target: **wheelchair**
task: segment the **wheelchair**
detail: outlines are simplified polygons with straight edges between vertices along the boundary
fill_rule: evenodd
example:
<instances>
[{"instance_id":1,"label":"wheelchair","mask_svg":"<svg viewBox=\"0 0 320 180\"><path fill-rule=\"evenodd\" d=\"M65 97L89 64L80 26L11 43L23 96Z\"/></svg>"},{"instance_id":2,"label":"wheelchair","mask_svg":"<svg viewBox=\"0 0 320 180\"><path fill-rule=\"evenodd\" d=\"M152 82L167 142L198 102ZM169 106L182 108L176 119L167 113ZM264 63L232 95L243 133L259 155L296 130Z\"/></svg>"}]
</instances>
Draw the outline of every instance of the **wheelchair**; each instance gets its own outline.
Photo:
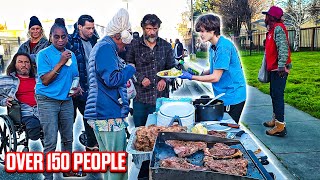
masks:
<instances>
[{"instance_id":1,"label":"wheelchair","mask_svg":"<svg viewBox=\"0 0 320 180\"><path fill-rule=\"evenodd\" d=\"M17 113L8 113L9 114L4 114L0 115L0 140L1 144L0 149L0 163L4 164L3 163L5 158L5 153L10 152L16 152L18 148L18 146L22 145L24 146L22 152L29 152L29 148L28 146L29 140L28 133L26 133L26 126L21 122L21 114ZM43 146L43 132L41 129L40 134L40 139ZM8 112L10 111L10 108L8 108Z\"/></svg>"}]
</instances>

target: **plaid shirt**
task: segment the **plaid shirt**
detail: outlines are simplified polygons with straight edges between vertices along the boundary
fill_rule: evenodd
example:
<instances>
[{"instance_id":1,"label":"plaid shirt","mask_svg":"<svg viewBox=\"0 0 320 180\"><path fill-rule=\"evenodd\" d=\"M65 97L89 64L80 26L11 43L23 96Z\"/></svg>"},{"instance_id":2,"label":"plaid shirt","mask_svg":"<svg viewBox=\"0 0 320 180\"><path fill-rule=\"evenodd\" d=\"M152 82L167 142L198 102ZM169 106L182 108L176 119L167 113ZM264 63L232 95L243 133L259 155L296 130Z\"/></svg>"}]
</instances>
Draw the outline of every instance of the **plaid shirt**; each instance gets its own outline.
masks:
<instances>
[{"instance_id":1,"label":"plaid shirt","mask_svg":"<svg viewBox=\"0 0 320 180\"><path fill-rule=\"evenodd\" d=\"M158 71L167 70L173 68L175 63L172 49L170 44L166 41L161 38L157 38L156 44L153 49L147 46L143 40L143 37L136 40L133 40L128 48L128 51L126 57L127 62L130 63L135 64L136 68L136 72L135 75L137 79L137 82L135 82L135 86L137 93L135 100L143 103L155 105L156 103L156 99L160 97L169 97L169 85L168 80L165 90L160 93L157 89L157 85L161 78L156 75ZM147 87L143 87L141 83L144 78L148 78L152 83Z\"/></svg>"}]
</instances>

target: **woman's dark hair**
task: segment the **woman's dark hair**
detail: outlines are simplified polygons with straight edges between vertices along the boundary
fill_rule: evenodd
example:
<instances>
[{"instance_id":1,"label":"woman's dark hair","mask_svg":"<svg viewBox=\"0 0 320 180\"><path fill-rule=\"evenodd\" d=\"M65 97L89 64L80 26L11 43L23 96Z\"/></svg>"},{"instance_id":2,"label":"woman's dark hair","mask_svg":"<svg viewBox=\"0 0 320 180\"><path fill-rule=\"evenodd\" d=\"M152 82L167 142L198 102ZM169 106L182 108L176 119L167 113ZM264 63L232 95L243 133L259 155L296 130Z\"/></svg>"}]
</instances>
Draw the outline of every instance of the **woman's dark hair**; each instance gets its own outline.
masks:
<instances>
[{"instance_id":1,"label":"woman's dark hair","mask_svg":"<svg viewBox=\"0 0 320 180\"><path fill-rule=\"evenodd\" d=\"M279 19L275 17L268 14L265 15L269 17L268 20L268 24L270 28L273 28L274 24L277 23L283 22L283 20L281 18Z\"/></svg>"},{"instance_id":2,"label":"woman's dark hair","mask_svg":"<svg viewBox=\"0 0 320 180\"><path fill-rule=\"evenodd\" d=\"M64 18L56 18L54 23L50 30L49 37L49 41L51 45L51 36L52 34L56 28L59 28L65 31L66 35L68 35L68 32L65 26L65 22Z\"/></svg>"},{"instance_id":3,"label":"woman's dark hair","mask_svg":"<svg viewBox=\"0 0 320 180\"><path fill-rule=\"evenodd\" d=\"M143 29L146 25L150 25L154 26L158 25L160 28L160 26L162 22L155 14L148 14L144 16L141 22L141 26Z\"/></svg>"},{"instance_id":4,"label":"woman's dark hair","mask_svg":"<svg viewBox=\"0 0 320 180\"><path fill-rule=\"evenodd\" d=\"M197 32L200 32L201 30L201 28L203 28L207 31L214 31L215 36L216 35L220 35L220 27L221 29L220 22L221 24L220 19L219 17L212 14L207 14L199 17L196 21L195 28Z\"/></svg>"},{"instance_id":5,"label":"woman's dark hair","mask_svg":"<svg viewBox=\"0 0 320 180\"><path fill-rule=\"evenodd\" d=\"M78 20L77 23L79 25L80 25L84 26L86 21L93 23L94 23L94 19L89 15L81 15Z\"/></svg>"},{"instance_id":6,"label":"woman's dark hair","mask_svg":"<svg viewBox=\"0 0 320 180\"><path fill-rule=\"evenodd\" d=\"M16 69L16 63L18 56L24 56L28 58L31 65L30 71L29 74L30 77L35 77L35 71L33 66L32 65L31 58L29 54L21 52L19 52L15 54L12 60L8 66L6 70L6 74L9 75L13 72L14 72L18 71Z\"/></svg>"}]
</instances>

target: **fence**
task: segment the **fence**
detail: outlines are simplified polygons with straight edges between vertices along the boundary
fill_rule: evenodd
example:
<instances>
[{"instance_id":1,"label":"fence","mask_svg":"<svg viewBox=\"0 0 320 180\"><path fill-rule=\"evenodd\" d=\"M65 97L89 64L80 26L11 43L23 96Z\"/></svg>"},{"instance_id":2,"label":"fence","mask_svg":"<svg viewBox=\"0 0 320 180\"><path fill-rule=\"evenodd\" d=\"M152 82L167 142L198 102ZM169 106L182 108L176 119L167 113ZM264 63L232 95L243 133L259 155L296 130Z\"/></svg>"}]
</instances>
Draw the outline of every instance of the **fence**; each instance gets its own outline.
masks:
<instances>
[{"instance_id":1,"label":"fence","mask_svg":"<svg viewBox=\"0 0 320 180\"><path fill-rule=\"evenodd\" d=\"M266 31L254 31L252 34L252 43L250 44L249 36L248 35L244 36L240 36L238 40L235 41L239 42L238 44L238 48L242 51L244 55L249 55L263 53L264 51L263 41L264 41L266 35ZM305 28L301 29L300 34L300 41L299 43L300 51L320 51L320 27L314 27L312 28ZM293 49L295 33L296 33L295 30L288 30L289 39L291 51Z\"/></svg>"}]
</instances>

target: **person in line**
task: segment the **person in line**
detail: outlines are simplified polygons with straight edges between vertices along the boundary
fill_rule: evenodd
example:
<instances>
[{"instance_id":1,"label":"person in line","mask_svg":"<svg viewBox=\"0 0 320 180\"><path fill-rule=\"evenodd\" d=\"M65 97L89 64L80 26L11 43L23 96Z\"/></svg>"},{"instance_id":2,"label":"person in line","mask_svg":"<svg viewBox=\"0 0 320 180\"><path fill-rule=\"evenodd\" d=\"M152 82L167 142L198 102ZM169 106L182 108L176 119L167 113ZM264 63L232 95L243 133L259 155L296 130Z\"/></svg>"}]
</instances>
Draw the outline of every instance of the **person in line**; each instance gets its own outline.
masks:
<instances>
[{"instance_id":1,"label":"person in line","mask_svg":"<svg viewBox=\"0 0 320 180\"><path fill-rule=\"evenodd\" d=\"M68 36L68 43L66 48L71 50L75 55L77 59L77 62L80 80L80 85L83 91L84 91L81 96L77 96L73 98L74 112L74 116L76 119L77 108L81 114L84 115L84 113L88 92L89 87L88 82L88 68L89 64L88 64L90 53L93 47L96 43L99 37L96 31L95 32L94 19L89 15L81 15L78 19L76 27L73 33ZM87 138L86 151L97 151L99 150L97 141L94 134L93 129L87 124L87 119L83 118L83 121L85 129L85 133Z\"/></svg>"},{"instance_id":2,"label":"person in line","mask_svg":"<svg viewBox=\"0 0 320 180\"><path fill-rule=\"evenodd\" d=\"M29 39L20 46L17 52L21 52L28 53L30 56L32 61L32 65L35 66L36 54L41 50L45 48L50 44L45 36L44 31L42 27L42 25L38 18L36 16L32 16L30 19L30 22L28 28L29 29L28 32Z\"/></svg>"},{"instance_id":3,"label":"person in line","mask_svg":"<svg viewBox=\"0 0 320 180\"><path fill-rule=\"evenodd\" d=\"M178 61L183 60L184 56L183 57L184 53L184 50L183 45L178 38L177 40L176 38L175 43L174 51L175 59Z\"/></svg>"},{"instance_id":4,"label":"person in line","mask_svg":"<svg viewBox=\"0 0 320 180\"><path fill-rule=\"evenodd\" d=\"M26 132L29 139L34 140L38 140L40 137L40 129L41 131L40 122L38 116L37 102L36 102L34 89L36 84L34 68L31 67L31 58L28 53L17 52L8 66L6 70L6 75L0 76L0 105L3 106L11 107L13 100L20 102L21 110L21 121L26 127Z\"/></svg>"},{"instance_id":5,"label":"person in line","mask_svg":"<svg viewBox=\"0 0 320 180\"><path fill-rule=\"evenodd\" d=\"M99 150L111 152L120 151L125 151L126 145L126 134L125 130L128 125L126 121L129 111L129 105L127 96L126 83L132 77L135 72L134 66L130 65L126 65L124 61L118 56L118 52L124 51L126 45L130 43L133 38L131 34L131 26L129 20L129 14L125 9L121 8L114 16L108 24L106 28L106 34L93 48L90 54L89 65L89 89L84 118L88 119L88 123L93 129L99 145ZM112 173L108 170L104 175L104 180L126 180L128 177L128 173Z\"/></svg>"},{"instance_id":6,"label":"person in line","mask_svg":"<svg viewBox=\"0 0 320 180\"><path fill-rule=\"evenodd\" d=\"M58 135L58 131L60 132L61 142L61 151L66 151L72 153L73 135L73 120L74 118L72 96L81 95L82 90L81 90L80 86L73 88L73 93L69 93L73 80L74 79L79 77L77 62L75 55L69 50L65 48L68 41L68 35L63 18L57 18L50 31L51 36L50 37L52 44L38 53L36 61L37 65L38 74L36 86L36 97L38 105L39 117L44 134L44 154L51 152L56 150ZM45 179L53 179L53 174L44 172ZM63 177L78 176L74 173L70 172L68 173L63 173Z\"/></svg>"},{"instance_id":7,"label":"person in line","mask_svg":"<svg viewBox=\"0 0 320 180\"><path fill-rule=\"evenodd\" d=\"M289 71L291 68L290 50L289 43L288 32L283 22L283 13L282 9L276 6L271 6L268 12L262 12L266 15L265 19L265 23L268 30L265 43L265 53L267 69L270 73L270 95L272 100L273 112L273 116L271 121L263 122L264 126L268 127L272 127L271 129L266 131L267 135L284 137L287 133L284 120L284 92Z\"/></svg>"},{"instance_id":8,"label":"person in line","mask_svg":"<svg viewBox=\"0 0 320 180\"><path fill-rule=\"evenodd\" d=\"M200 33L201 40L205 42L209 41L211 43L211 47L209 49L209 53L210 69L206 71L200 76L193 75L185 71L184 70L181 78L184 79L195 80L203 82L208 82L212 83L212 87L215 95L216 96L225 92L225 95L218 99L224 100L225 110L233 119L237 123L239 123L240 117L244 107L246 99L246 84L242 67L238 52L234 44L228 39L221 35L221 22L219 16L212 14L207 14L199 17L196 22L195 27L196 31Z\"/></svg>"},{"instance_id":9,"label":"person in line","mask_svg":"<svg viewBox=\"0 0 320 180\"><path fill-rule=\"evenodd\" d=\"M168 42L158 36L160 26L162 22L155 14L148 14L143 17L141 22L141 26L143 30L143 34L142 37L133 40L128 49L126 59L127 62L135 65L137 71L135 74L137 81L135 86L137 94L133 102L133 107L134 111L133 115L134 121L136 127L143 126L145 125L147 120L148 114L152 114L156 108L156 99L160 97L169 97L169 87L168 82L164 79L157 76L157 72L170 69L174 67L175 63L171 46Z\"/></svg>"},{"instance_id":10,"label":"person in line","mask_svg":"<svg viewBox=\"0 0 320 180\"><path fill-rule=\"evenodd\" d=\"M133 40L129 47L126 58L127 62L135 65L137 71L135 74L137 81L135 86L137 94L133 102L133 111L134 109L133 118L135 127L145 126L148 115L156 111L156 99L162 97L169 97L169 82L165 79L161 78L156 75L159 71L171 69L175 66L175 61L171 44L158 36L160 26L162 22L155 14L146 14L141 21L141 26L144 34L139 38ZM141 166L138 178L148 177L149 161L144 161Z\"/></svg>"}]
</instances>

